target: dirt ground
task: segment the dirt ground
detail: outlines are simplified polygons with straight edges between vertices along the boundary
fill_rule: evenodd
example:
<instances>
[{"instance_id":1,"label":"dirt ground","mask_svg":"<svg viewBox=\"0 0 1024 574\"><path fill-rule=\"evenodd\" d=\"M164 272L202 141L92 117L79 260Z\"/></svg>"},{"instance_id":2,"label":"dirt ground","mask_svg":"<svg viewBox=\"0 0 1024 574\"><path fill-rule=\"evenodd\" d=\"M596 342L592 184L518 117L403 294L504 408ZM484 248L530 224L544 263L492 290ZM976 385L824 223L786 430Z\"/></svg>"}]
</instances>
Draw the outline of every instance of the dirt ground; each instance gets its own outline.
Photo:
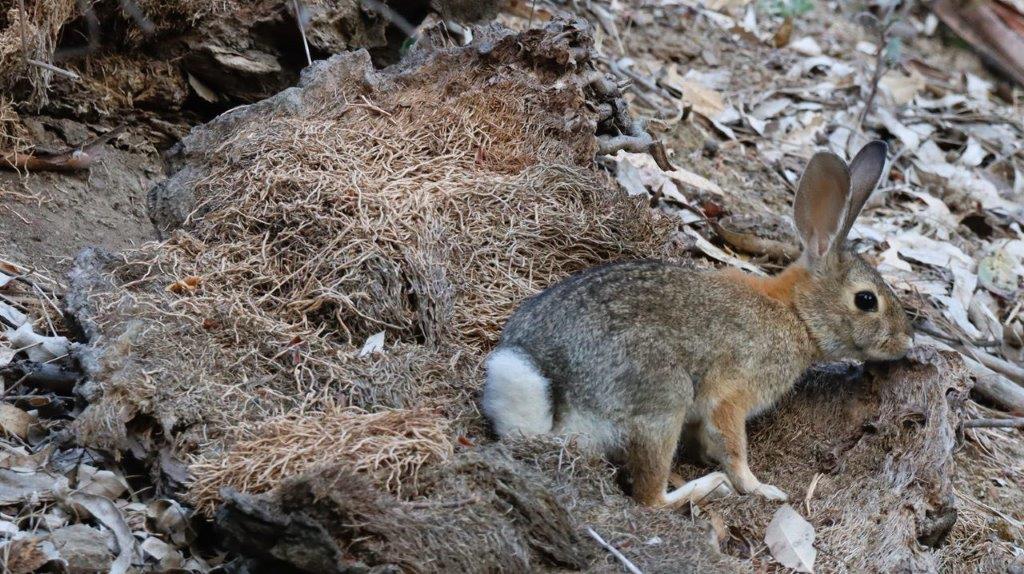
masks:
<instances>
[{"instance_id":1,"label":"dirt ground","mask_svg":"<svg viewBox=\"0 0 1024 574\"><path fill-rule=\"evenodd\" d=\"M143 138L136 137L129 131L108 147L96 169L73 175L48 172L25 174L0 170L0 237L6 258L37 269L55 277L62 277L68 270L75 255L86 247L93 246L122 250L156 238L156 233L146 213L145 196L151 186L163 177L163 167L157 151ZM98 135L81 123L69 119L35 118L33 139L42 146L58 149L73 147Z\"/></svg>"}]
</instances>

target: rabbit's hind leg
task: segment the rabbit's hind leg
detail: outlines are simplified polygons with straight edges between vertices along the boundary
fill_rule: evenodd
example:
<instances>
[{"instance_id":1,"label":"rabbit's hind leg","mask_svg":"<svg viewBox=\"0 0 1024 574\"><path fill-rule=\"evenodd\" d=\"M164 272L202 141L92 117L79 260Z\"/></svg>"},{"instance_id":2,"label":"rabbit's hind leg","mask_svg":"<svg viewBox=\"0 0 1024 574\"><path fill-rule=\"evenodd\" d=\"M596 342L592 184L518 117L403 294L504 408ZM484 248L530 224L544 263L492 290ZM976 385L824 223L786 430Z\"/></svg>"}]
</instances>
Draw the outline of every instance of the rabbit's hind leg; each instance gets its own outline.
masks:
<instances>
[{"instance_id":1,"label":"rabbit's hind leg","mask_svg":"<svg viewBox=\"0 0 1024 574\"><path fill-rule=\"evenodd\" d=\"M666 490L674 456L681 432L684 414L680 412L657 417L646 416L630 425L625 446L626 468L632 483L632 493L635 500L642 505L656 507L667 505Z\"/></svg>"}]
</instances>

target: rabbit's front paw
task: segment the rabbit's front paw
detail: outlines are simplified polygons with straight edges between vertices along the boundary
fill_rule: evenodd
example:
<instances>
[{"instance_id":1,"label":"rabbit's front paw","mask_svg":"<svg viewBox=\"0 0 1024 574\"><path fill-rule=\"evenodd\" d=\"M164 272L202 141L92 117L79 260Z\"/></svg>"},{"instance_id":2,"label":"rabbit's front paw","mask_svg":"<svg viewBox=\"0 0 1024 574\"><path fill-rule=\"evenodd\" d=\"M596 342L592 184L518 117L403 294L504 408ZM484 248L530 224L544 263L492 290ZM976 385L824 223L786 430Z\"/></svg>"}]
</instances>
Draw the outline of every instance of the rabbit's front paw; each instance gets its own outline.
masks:
<instances>
[{"instance_id":1,"label":"rabbit's front paw","mask_svg":"<svg viewBox=\"0 0 1024 574\"><path fill-rule=\"evenodd\" d=\"M788 500L788 495L778 488L769 484L759 483L747 492L751 494L756 494L770 500L784 502Z\"/></svg>"}]
</instances>

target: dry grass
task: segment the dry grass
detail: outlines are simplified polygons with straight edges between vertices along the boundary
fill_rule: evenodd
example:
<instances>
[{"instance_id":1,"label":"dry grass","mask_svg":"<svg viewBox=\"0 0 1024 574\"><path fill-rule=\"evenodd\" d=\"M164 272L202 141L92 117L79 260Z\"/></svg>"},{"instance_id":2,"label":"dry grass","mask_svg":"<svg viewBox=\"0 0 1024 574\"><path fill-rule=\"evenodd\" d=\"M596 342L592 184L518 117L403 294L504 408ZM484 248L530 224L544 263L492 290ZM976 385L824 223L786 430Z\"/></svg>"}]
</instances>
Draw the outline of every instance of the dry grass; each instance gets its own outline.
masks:
<instances>
[{"instance_id":1,"label":"dry grass","mask_svg":"<svg viewBox=\"0 0 1024 574\"><path fill-rule=\"evenodd\" d=\"M618 257L658 256L666 251L672 224L621 193L593 169L594 123L577 76L544 75L521 65L491 66L458 55L427 60L413 75L371 72L366 54L350 54L302 91L300 109L288 114L270 103L254 107L244 119L229 114L185 143L204 148L194 189L199 206L185 227L164 244L146 246L111 265L114 290L90 298L99 331L107 337L107 351L95 368L104 394L74 424L83 443L121 451L127 443L125 423L142 415L157 419L180 453L207 458L231 450L239 423L273 420L303 420L334 405L392 409L431 408L462 432L481 425L475 406L480 360L497 338L504 320L519 301L572 272ZM200 498L212 506L220 485L243 483L249 491L268 491L284 474L248 474L247 457L288 459L290 446L281 444L270 452L237 451L228 469L203 478ZM366 337L380 330L387 334L384 355L359 358L356 353ZM176 281L191 277L194 287L167 289Z\"/></svg>"},{"instance_id":2,"label":"dry grass","mask_svg":"<svg viewBox=\"0 0 1024 574\"><path fill-rule=\"evenodd\" d=\"M41 105L47 101L47 89L54 73L42 67L27 63L27 58L46 63L51 61L61 29L76 13L76 0L25 0L25 14L21 12L17 2L10 2L6 17L6 27L0 29L0 92L12 94L18 84L27 84L32 104Z\"/></svg>"},{"instance_id":3,"label":"dry grass","mask_svg":"<svg viewBox=\"0 0 1024 574\"><path fill-rule=\"evenodd\" d=\"M369 413L356 408L333 408L326 411L287 415L252 424L242 425L236 432L239 437L225 453L206 453L192 463L191 470L195 479L190 488L189 498L199 511L211 516L220 500L220 489L226 487L253 494L265 492L285 479L303 474L317 467L342 465L354 471L370 474L386 488L398 494L405 488L415 487L419 470L424 465L447 460L452 454L449 421L428 411L390 410Z\"/></svg>"},{"instance_id":4,"label":"dry grass","mask_svg":"<svg viewBox=\"0 0 1024 574\"><path fill-rule=\"evenodd\" d=\"M0 154L23 153L31 146L27 131L13 105L14 101L0 95Z\"/></svg>"},{"instance_id":5,"label":"dry grass","mask_svg":"<svg viewBox=\"0 0 1024 574\"><path fill-rule=\"evenodd\" d=\"M953 484L958 510L957 522L951 532L948 544L939 550L942 572L957 573L1006 571L1008 557L1022 565L1024 561L1018 550L1024 546L1024 509L1020 499L1020 492L1024 484L1024 443L1020 429L977 428L966 430L963 444L957 454L957 466ZM968 403L969 418L998 418L1004 414L973 403Z\"/></svg>"}]
</instances>

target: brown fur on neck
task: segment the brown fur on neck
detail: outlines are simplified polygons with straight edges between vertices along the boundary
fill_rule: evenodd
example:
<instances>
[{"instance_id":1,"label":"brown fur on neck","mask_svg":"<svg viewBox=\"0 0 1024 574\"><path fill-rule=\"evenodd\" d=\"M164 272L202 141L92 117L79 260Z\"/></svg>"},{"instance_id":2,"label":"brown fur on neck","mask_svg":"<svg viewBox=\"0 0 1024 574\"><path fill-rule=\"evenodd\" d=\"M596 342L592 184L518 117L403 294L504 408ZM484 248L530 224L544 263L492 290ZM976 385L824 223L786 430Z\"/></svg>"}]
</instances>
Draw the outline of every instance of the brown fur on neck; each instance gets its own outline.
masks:
<instances>
[{"instance_id":1,"label":"brown fur on neck","mask_svg":"<svg viewBox=\"0 0 1024 574\"><path fill-rule=\"evenodd\" d=\"M790 307L795 307L795 295L798 287L810 280L810 273L804 265L792 264L777 275L766 277L752 275L735 268L729 268L719 271L722 275L747 286L756 292L766 297L784 304Z\"/></svg>"}]
</instances>

